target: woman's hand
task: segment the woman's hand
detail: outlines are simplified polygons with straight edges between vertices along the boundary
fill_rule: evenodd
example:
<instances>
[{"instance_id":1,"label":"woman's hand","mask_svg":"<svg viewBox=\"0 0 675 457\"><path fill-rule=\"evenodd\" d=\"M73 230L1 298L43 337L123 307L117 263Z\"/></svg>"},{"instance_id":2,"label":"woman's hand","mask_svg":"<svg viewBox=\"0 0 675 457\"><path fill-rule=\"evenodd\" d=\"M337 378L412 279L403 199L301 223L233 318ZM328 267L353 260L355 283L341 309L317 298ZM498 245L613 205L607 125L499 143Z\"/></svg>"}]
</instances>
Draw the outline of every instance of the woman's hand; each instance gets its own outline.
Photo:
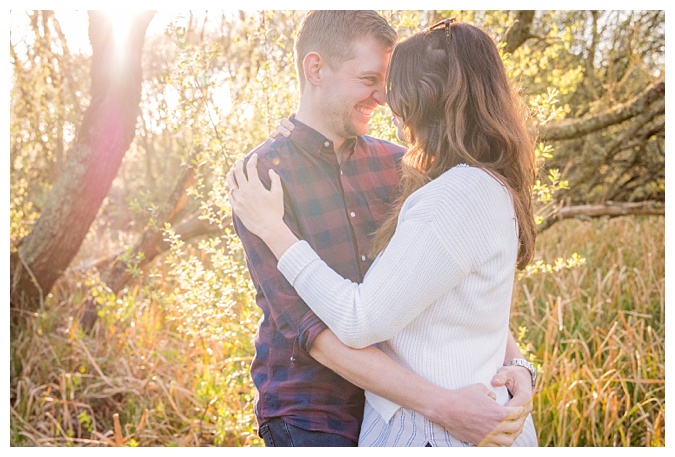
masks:
<instances>
[{"instance_id":1,"label":"woman's hand","mask_svg":"<svg viewBox=\"0 0 675 457\"><path fill-rule=\"evenodd\" d=\"M259 177L257 169L258 155L253 154L246 165L246 173L244 173L244 160L238 160L228 176L228 184L230 188L229 199L233 211L247 229L265 242L278 259L297 239L283 221L284 209L283 191L279 175L270 168L269 173L271 186L269 191L264 187Z\"/></svg>"},{"instance_id":2,"label":"woman's hand","mask_svg":"<svg viewBox=\"0 0 675 457\"><path fill-rule=\"evenodd\" d=\"M280 136L289 137L292 131L294 130L295 126L290 120L286 118L282 118L274 131L271 132L270 137L272 138L276 138ZM291 117L295 117L295 113L293 113Z\"/></svg>"},{"instance_id":3,"label":"woman's hand","mask_svg":"<svg viewBox=\"0 0 675 457\"><path fill-rule=\"evenodd\" d=\"M236 162L233 173L237 187L230 191L229 198L233 210L247 229L254 234L264 239L271 228L278 227L283 224L284 206L282 189L279 176L271 168L269 172L271 186L269 191L264 187L257 170L257 154L253 154L246 166L246 173L244 173L244 160Z\"/></svg>"}]
</instances>

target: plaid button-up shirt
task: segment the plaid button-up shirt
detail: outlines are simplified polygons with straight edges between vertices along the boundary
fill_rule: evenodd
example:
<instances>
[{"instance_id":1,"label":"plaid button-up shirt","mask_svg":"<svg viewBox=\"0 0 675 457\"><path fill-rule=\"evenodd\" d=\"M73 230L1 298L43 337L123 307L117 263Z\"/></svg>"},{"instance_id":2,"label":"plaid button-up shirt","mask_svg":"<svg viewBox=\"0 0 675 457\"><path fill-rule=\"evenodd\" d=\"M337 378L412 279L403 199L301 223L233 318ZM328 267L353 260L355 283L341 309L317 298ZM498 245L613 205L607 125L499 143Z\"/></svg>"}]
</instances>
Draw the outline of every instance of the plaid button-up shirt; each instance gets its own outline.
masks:
<instances>
[{"instance_id":1,"label":"plaid button-up shirt","mask_svg":"<svg viewBox=\"0 0 675 457\"><path fill-rule=\"evenodd\" d=\"M281 178L285 202L285 222L298 237L307 241L327 264L339 274L353 281L361 282L372 261L368 256L370 236L386 217L398 189L400 160L405 148L364 135L348 141L350 153L338 164L332 142L319 133L293 118L295 128L289 138L282 137L266 141L254 150L258 155L258 174L269 189L268 168L273 168ZM251 374L258 393L255 410L260 425L277 416L302 429L340 434L357 441L364 408L364 392L310 357L308 351L317 335L327 327L308 307L277 269L277 260L264 243L248 231L235 215L233 224L244 246L250 274L256 289L256 301L264 313L255 340L256 354L251 367Z\"/></svg>"}]
</instances>

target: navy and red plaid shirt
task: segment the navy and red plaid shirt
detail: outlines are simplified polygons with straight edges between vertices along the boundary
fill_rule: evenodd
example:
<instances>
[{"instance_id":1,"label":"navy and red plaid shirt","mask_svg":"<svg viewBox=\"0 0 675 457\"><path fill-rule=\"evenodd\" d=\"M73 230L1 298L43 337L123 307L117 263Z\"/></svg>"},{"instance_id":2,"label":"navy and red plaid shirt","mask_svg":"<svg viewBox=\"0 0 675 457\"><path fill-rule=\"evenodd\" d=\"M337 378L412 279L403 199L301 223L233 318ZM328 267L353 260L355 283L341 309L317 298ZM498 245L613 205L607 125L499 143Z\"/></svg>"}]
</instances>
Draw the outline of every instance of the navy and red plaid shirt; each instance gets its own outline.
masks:
<instances>
[{"instance_id":1,"label":"navy and red plaid shirt","mask_svg":"<svg viewBox=\"0 0 675 457\"><path fill-rule=\"evenodd\" d=\"M332 142L314 130L292 117L295 127L290 138L281 137L267 141L252 151L258 154L258 174L267 188L270 184L268 169L273 168L281 178L285 202L285 222L298 237L307 241L324 261L342 276L360 283L373 260L368 257L369 240L376 228L384 222L398 189L400 160L405 148L364 135L347 141L351 153L338 163ZM263 312L255 342L256 354L251 367L251 375L258 391L255 410L260 426L276 416L300 428L343 435L357 441L363 414L364 400L363 391L313 359L308 352L316 336L327 327L308 307L278 270L276 258L260 238L250 233L235 215L234 227L243 244L251 277L256 289L256 300Z\"/></svg>"}]
</instances>

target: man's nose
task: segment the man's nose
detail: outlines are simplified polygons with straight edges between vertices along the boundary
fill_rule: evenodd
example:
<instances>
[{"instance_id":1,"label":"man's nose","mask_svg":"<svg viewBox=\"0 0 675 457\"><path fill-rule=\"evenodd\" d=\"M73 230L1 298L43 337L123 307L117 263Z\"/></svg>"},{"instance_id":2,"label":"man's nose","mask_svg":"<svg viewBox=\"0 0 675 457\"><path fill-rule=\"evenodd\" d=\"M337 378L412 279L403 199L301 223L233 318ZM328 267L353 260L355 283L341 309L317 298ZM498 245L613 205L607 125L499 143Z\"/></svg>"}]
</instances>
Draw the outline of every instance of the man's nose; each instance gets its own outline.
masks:
<instances>
[{"instance_id":1,"label":"man's nose","mask_svg":"<svg viewBox=\"0 0 675 457\"><path fill-rule=\"evenodd\" d=\"M373 94L373 97L380 106L384 106L386 103L385 91L385 87L384 84L379 84Z\"/></svg>"}]
</instances>

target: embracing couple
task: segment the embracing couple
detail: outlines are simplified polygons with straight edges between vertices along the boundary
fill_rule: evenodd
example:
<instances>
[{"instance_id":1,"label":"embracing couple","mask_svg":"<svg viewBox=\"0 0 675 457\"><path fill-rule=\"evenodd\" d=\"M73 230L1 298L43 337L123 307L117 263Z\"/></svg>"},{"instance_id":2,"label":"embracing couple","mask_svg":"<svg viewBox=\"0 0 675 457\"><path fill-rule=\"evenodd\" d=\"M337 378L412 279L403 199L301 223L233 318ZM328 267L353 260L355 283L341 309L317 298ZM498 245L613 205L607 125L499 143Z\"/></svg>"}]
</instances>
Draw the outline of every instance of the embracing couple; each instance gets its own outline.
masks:
<instances>
[{"instance_id":1,"label":"embracing couple","mask_svg":"<svg viewBox=\"0 0 675 457\"><path fill-rule=\"evenodd\" d=\"M309 11L297 32L295 51L301 94L296 116L291 118L285 135L268 140L235 165L228 178L235 228L243 244L258 304L263 311L251 373L258 392L255 410L265 446L464 446L468 445L537 446L537 438L530 413L536 371L522 356L508 326L515 269L524 267L532 258L536 232L529 193L535 177L534 149L494 41L477 27L447 19L397 44L397 33L376 11ZM399 139L409 144L407 149L366 135L374 108L388 103Z\"/></svg>"}]
</instances>

